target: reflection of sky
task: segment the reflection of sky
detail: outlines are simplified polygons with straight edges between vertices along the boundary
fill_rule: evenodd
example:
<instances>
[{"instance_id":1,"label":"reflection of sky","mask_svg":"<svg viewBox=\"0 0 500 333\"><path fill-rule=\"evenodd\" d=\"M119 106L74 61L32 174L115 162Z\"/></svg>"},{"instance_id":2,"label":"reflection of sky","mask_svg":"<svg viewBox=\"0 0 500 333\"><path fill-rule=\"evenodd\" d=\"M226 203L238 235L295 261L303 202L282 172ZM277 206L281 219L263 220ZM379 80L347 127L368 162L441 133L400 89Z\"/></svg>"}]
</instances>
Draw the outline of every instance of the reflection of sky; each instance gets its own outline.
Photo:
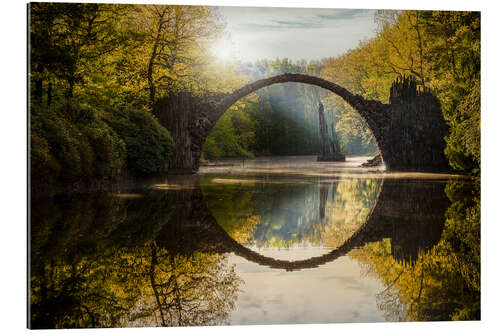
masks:
<instances>
[{"instance_id":1,"label":"reflection of sky","mask_svg":"<svg viewBox=\"0 0 500 333\"><path fill-rule=\"evenodd\" d=\"M231 315L230 320L232 325L242 325L255 323L264 324L356 322L369 322L384 321L383 313L377 308L375 295L385 288L375 277L361 277L360 268L356 261L347 257L342 257L332 262L314 269L309 269L293 272L272 269L252 263L232 254L229 258L229 264L236 264L235 271L244 281L236 305L235 311ZM296 249L288 252L297 251L297 259L306 256L311 257L321 255L323 250L310 248L300 250ZM280 257L278 252L267 251L266 255L274 257Z\"/></svg>"},{"instance_id":2,"label":"reflection of sky","mask_svg":"<svg viewBox=\"0 0 500 333\"><path fill-rule=\"evenodd\" d=\"M346 9L326 9L239 7L220 7L221 14L225 17L227 24L227 29L231 35L231 39L235 49L235 58L244 61L253 61L264 58L272 59L288 57L293 60L310 60L339 55L351 48L355 48L361 40L375 36L374 10Z\"/></svg>"}]
</instances>

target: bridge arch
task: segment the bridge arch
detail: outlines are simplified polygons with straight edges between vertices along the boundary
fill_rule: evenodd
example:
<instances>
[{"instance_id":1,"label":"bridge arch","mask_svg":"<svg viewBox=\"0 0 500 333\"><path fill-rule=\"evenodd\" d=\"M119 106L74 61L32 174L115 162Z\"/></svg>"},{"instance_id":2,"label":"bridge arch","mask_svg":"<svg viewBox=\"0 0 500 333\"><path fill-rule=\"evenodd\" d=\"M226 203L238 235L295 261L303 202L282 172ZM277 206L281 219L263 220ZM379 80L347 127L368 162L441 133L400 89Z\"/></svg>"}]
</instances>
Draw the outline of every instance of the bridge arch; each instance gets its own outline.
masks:
<instances>
[{"instance_id":1,"label":"bridge arch","mask_svg":"<svg viewBox=\"0 0 500 333\"><path fill-rule=\"evenodd\" d=\"M159 120L172 134L175 144L175 149L170 162L172 171L179 173L194 173L198 171L203 144L218 120L228 108L238 100L264 87L279 83L294 82L317 86L330 91L339 96L358 112L372 132L387 169L401 171L443 171L449 168L444 153L444 138L448 132L437 98L427 89L419 89L414 77L405 77L394 82L390 90L390 104L384 104L378 101L365 99L332 82L313 76L303 74L287 73L259 80L249 84L228 94L207 94L203 96L194 96L187 92L166 96L157 100L153 107L153 112Z\"/></svg>"},{"instance_id":2,"label":"bridge arch","mask_svg":"<svg viewBox=\"0 0 500 333\"><path fill-rule=\"evenodd\" d=\"M379 145L378 137L380 136L379 124L374 114L382 114L383 104L377 101L369 100L364 100L361 96L353 94L346 89L334 83L321 78L309 75L293 73L285 73L256 81L246 85L223 98L217 110L217 120L235 103L239 100L260 89L276 84L293 82L316 86L322 88L331 92L342 98L346 102L359 114L374 136L377 147L384 159L384 154Z\"/></svg>"}]
</instances>

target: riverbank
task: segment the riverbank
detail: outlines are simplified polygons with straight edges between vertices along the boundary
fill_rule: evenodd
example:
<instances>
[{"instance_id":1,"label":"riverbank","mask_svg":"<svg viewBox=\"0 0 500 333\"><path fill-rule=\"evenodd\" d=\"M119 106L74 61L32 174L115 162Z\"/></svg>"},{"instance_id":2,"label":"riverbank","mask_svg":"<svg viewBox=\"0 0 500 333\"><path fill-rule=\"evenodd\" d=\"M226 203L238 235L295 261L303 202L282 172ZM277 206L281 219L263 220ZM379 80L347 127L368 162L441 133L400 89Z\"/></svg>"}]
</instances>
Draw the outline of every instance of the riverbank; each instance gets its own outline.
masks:
<instances>
[{"instance_id":1,"label":"riverbank","mask_svg":"<svg viewBox=\"0 0 500 333\"><path fill-rule=\"evenodd\" d=\"M33 200L61 195L87 194L101 192L119 192L140 187L149 187L158 183L165 183L167 176L156 176L140 177L129 174L125 174L113 179L108 178L92 180L78 181L71 183L56 183L48 185L33 185L30 179L28 179L28 196Z\"/></svg>"},{"instance_id":2,"label":"riverbank","mask_svg":"<svg viewBox=\"0 0 500 333\"><path fill-rule=\"evenodd\" d=\"M387 178L438 179L464 178L468 175L447 173L401 172L386 172L384 166L366 167L361 166L372 156L347 156L345 162L318 162L315 155L306 155L304 156L274 156L258 157L254 159L222 158L215 163L201 166L197 175L216 174L238 174L242 175L261 174L292 176L300 175L312 177L373 178ZM158 184L166 184L178 176L171 174L143 177L127 173L113 179L106 178L89 181L80 181L69 183L55 183L51 184L41 183L34 185L29 182L29 191L32 199L54 196L64 194L81 194L106 191L117 192L140 187L148 187Z\"/></svg>"}]
</instances>

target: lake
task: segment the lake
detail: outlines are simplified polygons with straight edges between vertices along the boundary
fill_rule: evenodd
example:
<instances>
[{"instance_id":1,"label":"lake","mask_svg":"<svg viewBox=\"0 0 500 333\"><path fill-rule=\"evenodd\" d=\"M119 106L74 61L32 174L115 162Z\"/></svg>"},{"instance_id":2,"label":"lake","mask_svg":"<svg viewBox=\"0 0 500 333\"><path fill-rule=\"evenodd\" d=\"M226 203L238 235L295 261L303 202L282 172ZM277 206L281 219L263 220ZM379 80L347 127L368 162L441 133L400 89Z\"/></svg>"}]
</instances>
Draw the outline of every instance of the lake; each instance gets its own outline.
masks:
<instances>
[{"instance_id":1,"label":"lake","mask_svg":"<svg viewBox=\"0 0 500 333\"><path fill-rule=\"evenodd\" d=\"M38 199L31 203L30 249L30 314L33 328L279 324L393 321L480 320L480 185L472 179L449 174L404 173L384 172L384 168L360 168L367 157L349 157L343 163L318 163L313 156L292 157L267 157L250 160L225 159L201 168L197 175L167 177L112 191Z\"/></svg>"}]
</instances>

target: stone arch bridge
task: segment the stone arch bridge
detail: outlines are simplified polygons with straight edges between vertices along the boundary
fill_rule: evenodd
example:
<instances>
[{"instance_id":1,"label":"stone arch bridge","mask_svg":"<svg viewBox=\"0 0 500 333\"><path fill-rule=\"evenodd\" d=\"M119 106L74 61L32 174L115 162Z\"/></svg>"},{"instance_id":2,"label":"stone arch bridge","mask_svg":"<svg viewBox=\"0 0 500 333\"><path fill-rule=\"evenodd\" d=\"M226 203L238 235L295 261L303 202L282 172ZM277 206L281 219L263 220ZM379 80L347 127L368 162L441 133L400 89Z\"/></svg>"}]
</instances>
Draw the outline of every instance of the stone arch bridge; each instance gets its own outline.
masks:
<instances>
[{"instance_id":1,"label":"stone arch bridge","mask_svg":"<svg viewBox=\"0 0 500 333\"><path fill-rule=\"evenodd\" d=\"M427 89L419 89L413 77L404 77L395 81L391 87L389 104L384 104L378 101L365 99L332 82L310 75L287 73L256 81L228 94L210 94L203 96L194 96L187 91L158 99L153 106L153 112L161 124L169 130L175 142L175 147L170 163L170 169L175 173L194 173L198 171L203 144L219 118L238 100L260 89L274 84L292 82L314 85L332 92L339 96L358 112L373 134L377 145L387 169L393 171L447 171L448 165L444 152L445 145L444 138L449 132L442 116L439 100Z\"/></svg>"}]
</instances>

